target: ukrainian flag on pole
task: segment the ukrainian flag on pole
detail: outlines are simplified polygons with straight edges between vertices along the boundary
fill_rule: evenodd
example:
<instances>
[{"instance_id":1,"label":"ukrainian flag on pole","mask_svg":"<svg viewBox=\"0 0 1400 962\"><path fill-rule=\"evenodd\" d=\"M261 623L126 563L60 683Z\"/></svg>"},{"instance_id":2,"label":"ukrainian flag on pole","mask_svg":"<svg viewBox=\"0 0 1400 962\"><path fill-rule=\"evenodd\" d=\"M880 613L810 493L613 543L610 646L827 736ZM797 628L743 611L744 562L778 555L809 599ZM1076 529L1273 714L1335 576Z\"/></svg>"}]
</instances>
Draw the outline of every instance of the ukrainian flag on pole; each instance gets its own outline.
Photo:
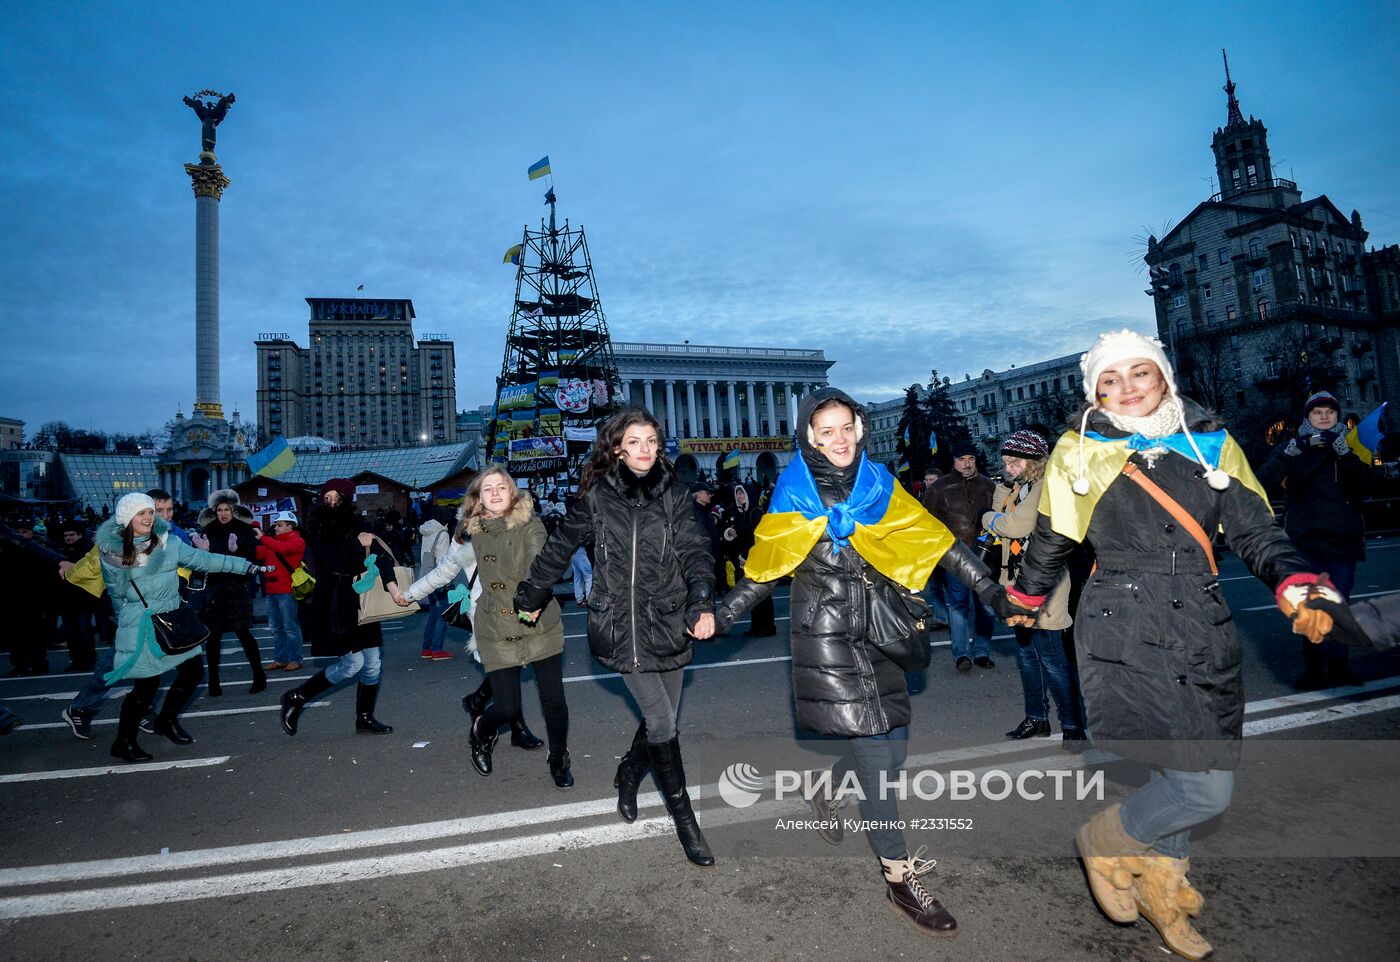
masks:
<instances>
[{"instance_id":1,"label":"ukrainian flag on pole","mask_svg":"<svg viewBox=\"0 0 1400 962\"><path fill-rule=\"evenodd\" d=\"M1373 465L1382 440L1385 436L1385 430L1382 421L1387 402L1383 402L1380 406L1360 422L1346 436L1348 446L1366 465Z\"/></svg>"},{"instance_id":2,"label":"ukrainian flag on pole","mask_svg":"<svg viewBox=\"0 0 1400 962\"><path fill-rule=\"evenodd\" d=\"M740 451L736 448L727 454L722 463L722 468L737 468L740 464Z\"/></svg>"},{"instance_id":3,"label":"ukrainian flag on pole","mask_svg":"<svg viewBox=\"0 0 1400 962\"><path fill-rule=\"evenodd\" d=\"M551 174L549 157L547 155L529 167L527 172L529 181L541 178Z\"/></svg>"},{"instance_id":4,"label":"ukrainian flag on pole","mask_svg":"<svg viewBox=\"0 0 1400 962\"><path fill-rule=\"evenodd\" d=\"M248 466L253 474L273 478L282 475L296 464L296 456L284 436L278 435L268 446L248 458Z\"/></svg>"},{"instance_id":5,"label":"ukrainian flag on pole","mask_svg":"<svg viewBox=\"0 0 1400 962\"><path fill-rule=\"evenodd\" d=\"M520 266L523 249L523 245L517 244L508 249L505 253L502 263L509 263L515 265Z\"/></svg>"}]
</instances>

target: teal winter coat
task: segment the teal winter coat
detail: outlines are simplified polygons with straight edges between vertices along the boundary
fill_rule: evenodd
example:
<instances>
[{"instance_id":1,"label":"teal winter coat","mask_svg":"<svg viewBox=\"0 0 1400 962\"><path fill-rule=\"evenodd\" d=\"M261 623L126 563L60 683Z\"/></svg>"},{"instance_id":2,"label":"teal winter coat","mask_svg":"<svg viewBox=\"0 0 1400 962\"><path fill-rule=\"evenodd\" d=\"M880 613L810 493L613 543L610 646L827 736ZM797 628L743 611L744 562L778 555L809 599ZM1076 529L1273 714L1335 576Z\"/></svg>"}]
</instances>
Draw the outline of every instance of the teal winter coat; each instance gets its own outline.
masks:
<instances>
[{"instance_id":1,"label":"teal winter coat","mask_svg":"<svg viewBox=\"0 0 1400 962\"><path fill-rule=\"evenodd\" d=\"M104 677L108 686L123 678L143 678L157 676L202 653L202 645L180 655L166 656L156 644L148 613L136 591L137 586L152 614L172 611L180 605L178 569L184 568L213 573L245 574L253 567L247 560L231 555L218 555L196 549L171 536L170 525L157 517L152 533L158 544L150 555L138 553L136 566L123 566L121 529L113 518L104 522L97 531L96 546L100 553L102 575L116 614L118 626L114 643L114 669Z\"/></svg>"}]
</instances>

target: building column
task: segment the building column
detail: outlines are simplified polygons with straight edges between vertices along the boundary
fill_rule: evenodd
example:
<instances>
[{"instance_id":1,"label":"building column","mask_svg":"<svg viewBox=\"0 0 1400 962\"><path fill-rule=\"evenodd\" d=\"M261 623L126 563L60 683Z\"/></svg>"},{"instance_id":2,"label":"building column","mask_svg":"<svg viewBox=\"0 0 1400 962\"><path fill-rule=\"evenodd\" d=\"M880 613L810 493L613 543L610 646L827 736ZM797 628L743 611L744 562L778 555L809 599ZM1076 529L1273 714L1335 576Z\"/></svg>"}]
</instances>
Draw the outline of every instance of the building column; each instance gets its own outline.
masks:
<instances>
[{"instance_id":1,"label":"building column","mask_svg":"<svg viewBox=\"0 0 1400 962\"><path fill-rule=\"evenodd\" d=\"M697 438L703 437L699 429L699 419L697 415L697 405L695 387L696 381L692 379L687 379L686 386L687 413L691 438Z\"/></svg>"},{"instance_id":2,"label":"building column","mask_svg":"<svg viewBox=\"0 0 1400 962\"><path fill-rule=\"evenodd\" d=\"M758 419L758 405L754 381L747 381L746 390L748 402L749 424L749 436L761 436L761 430Z\"/></svg>"},{"instance_id":3,"label":"building column","mask_svg":"<svg viewBox=\"0 0 1400 962\"><path fill-rule=\"evenodd\" d=\"M706 383L706 388L710 426L708 437L722 437L718 415L718 409L716 395L716 388L717 382L709 379Z\"/></svg>"},{"instance_id":4,"label":"building column","mask_svg":"<svg viewBox=\"0 0 1400 962\"><path fill-rule=\"evenodd\" d=\"M644 403L645 408L654 414L653 389L653 382L650 378L643 381Z\"/></svg>"},{"instance_id":5,"label":"building column","mask_svg":"<svg viewBox=\"0 0 1400 962\"><path fill-rule=\"evenodd\" d=\"M777 437L777 421L775 405L774 385L771 380L764 383L767 414L767 429L764 436L771 437Z\"/></svg>"},{"instance_id":6,"label":"building column","mask_svg":"<svg viewBox=\"0 0 1400 962\"><path fill-rule=\"evenodd\" d=\"M785 391L787 395L787 406L788 404L787 416L790 432L796 434L797 404L797 396L796 385L790 382L785 387Z\"/></svg>"},{"instance_id":7,"label":"building column","mask_svg":"<svg viewBox=\"0 0 1400 962\"><path fill-rule=\"evenodd\" d=\"M620 381L620 387L625 405L632 405L631 390L632 383L630 379L624 379Z\"/></svg>"},{"instance_id":8,"label":"building column","mask_svg":"<svg viewBox=\"0 0 1400 962\"><path fill-rule=\"evenodd\" d=\"M726 381L728 414L730 427L729 430L731 436L739 436L739 429L737 407L736 382L732 380Z\"/></svg>"},{"instance_id":9,"label":"building column","mask_svg":"<svg viewBox=\"0 0 1400 962\"><path fill-rule=\"evenodd\" d=\"M675 407L675 381L668 378L665 382L666 402L665 420L668 437L678 437L677 420L674 415Z\"/></svg>"}]
</instances>

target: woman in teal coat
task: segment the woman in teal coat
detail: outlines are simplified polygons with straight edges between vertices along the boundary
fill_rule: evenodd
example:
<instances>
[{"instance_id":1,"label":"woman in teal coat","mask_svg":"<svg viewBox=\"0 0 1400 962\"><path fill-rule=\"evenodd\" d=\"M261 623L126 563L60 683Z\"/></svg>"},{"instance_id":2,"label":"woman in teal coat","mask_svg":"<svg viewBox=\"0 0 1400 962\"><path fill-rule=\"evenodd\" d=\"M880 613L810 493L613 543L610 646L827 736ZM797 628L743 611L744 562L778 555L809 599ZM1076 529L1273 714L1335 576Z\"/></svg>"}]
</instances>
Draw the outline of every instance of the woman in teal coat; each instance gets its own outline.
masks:
<instances>
[{"instance_id":1,"label":"woman in teal coat","mask_svg":"<svg viewBox=\"0 0 1400 962\"><path fill-rule=\"evenodd\" d=\"M114 668L104 677L108 686L125 677L134 680L132 689L123 702L111 755L127 762L149 761L153 757L137 745L138 724L153 702L161 674L174 668L177 673L153 730L181 746L195 741L176 720L202 679L204 668L200 645L178 655L165 655L156 643L151 616L178 608L180 567L207 572L243 574L259 569L242 558L200 551L171 536L169 524L155 515L154 502L144 494L133 493L120 498L113 516L99 528L96 539L103 579L117 615L118 627L114 643Z\"/></svg>"}]
</instances>

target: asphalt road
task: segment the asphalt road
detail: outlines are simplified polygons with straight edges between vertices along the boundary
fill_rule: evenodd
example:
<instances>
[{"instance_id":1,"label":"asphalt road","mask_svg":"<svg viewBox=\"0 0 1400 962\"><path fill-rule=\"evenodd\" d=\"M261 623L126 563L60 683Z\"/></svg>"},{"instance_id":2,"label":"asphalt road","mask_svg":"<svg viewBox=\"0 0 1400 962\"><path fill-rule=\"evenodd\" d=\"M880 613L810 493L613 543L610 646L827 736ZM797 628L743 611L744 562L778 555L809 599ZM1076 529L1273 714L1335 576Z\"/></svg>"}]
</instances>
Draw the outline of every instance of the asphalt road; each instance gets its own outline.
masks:
<instances>
[{"instance_id":1,"label":"asphalt road","mask_svg":"<svg viewBox=\"0 0 1400 962\"><path fill-rule=\"evenodd\" d=\"M233 639L225 639L224 698L197 697L183 718L198 742L183 748L143 735L155 763L125 767L107 756L118 702L108 701L90 742L76 740L58 717L82 676L0 680L0 696L27 724L0 742L0 789L6 830L0 864L0 959L291 960L656 959L1154 959L1167 957L1147 924L1119 928L1103 918L1090 901L1061 809L976 807L976 832L908 831L939 860L927 883L958 918L963 931L955 942L927 939L889 911L875 862L859 836L831 849L808 835L775 835L773 817L804 812L773 799L740 810L719 797L715 781L731 762L757 760L766 747L794 746L784 594L777 639L728 638L700 647L686 686L681 729L697 808L720 862L708 873L686 863L649 781L639 822L627 827L613 812L612 772L637 723L620 684L587 654L581 612L567 606L565 662L576 789L560 793L550 781L544 757L498 742L495 774L484 780L470 768L460 699L482 676L452 632L453 661L419 660L420 616L389 627L380 718L396 728L388 737L355 735L352 690L338 690L307 711L295 740L277 725L276 697L310 672L276 673L266 694L246 695L247 669ZM1393 959L1400 941L1400 840L1348 814L1349 792L1306 800L1317 822L1361 825L1320 850L1300 840L1277 844L1297 811L1296 782L1316 752L1361 760L1377 786L1386 787L1400 758L1400 657L1385 653L1352 657L1367 686L1295 695L1299 645L1273 607L1271 593L1229 558L1221 577L1246 647L1247 734L1272 762L1242 773L1234 807L1194 856L1192 876L1208 900L1199 926L1223 959ZM914 677L914 758L972 769L1093 765L1059 753L1057 739L1010 746L1001 736L1023 715L1012 640L994 641L997 669L958 675L943 641L927 674ZM1356 594L1400 590L1400 539L1373 541ZM526 690L526 720L543 736L537 698Z\"/></svg>"}]
</instances>

